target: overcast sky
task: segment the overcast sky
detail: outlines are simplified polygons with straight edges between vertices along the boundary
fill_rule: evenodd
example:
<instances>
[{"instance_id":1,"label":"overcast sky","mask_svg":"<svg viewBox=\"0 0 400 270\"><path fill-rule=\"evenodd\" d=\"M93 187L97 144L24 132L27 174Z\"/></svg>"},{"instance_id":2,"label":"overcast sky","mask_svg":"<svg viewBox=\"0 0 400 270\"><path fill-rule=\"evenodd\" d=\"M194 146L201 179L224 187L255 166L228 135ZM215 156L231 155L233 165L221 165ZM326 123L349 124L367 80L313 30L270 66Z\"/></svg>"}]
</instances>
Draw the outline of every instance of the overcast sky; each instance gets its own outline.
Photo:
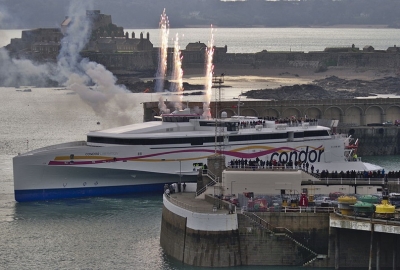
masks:
<instances>
[{"instance_id":1,"label":"overcast sky","mask_svg":"<svg viewBox=\"0 0 400 270\"><path fill-rule=\"evenodd\" d=\"M391 27L400 27L400 1L386 0L332 0L272 1L258 0L236 1L205 0L75 0L0 0L0 28L7 29L28 29L42 27L58 27L67 13L70 3L76 1L84 1L105 14L111 15L114 23L127 29L138 28L158 28L161 13L165 7L168 14L171 28L208 26L212 24L219 27L278 27L299 26L303 27L316 26L329 26L342 24L351 25L387 25Z\"/></svg>"}]
</instances>

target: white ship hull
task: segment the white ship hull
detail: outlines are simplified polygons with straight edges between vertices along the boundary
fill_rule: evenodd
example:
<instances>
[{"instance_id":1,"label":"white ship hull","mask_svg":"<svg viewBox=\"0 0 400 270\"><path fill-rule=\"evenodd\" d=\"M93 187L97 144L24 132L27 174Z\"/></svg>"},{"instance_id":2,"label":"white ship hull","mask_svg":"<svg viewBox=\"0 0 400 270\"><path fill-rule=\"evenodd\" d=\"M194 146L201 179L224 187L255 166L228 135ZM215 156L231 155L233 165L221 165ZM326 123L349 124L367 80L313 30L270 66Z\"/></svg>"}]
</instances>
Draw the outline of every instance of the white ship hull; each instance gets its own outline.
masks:
<instances>
[{"instance_id":1,"label":"white ship hull","mask_svg":"<svg viewBox=\"0 0 400 270\"><path fill-rule=\"evenodd\" d=\"M38 150L14 157L14 172L15 200L20 201L42 200L86 196L93 196L119 194L138 192L147 192L162 191L165 183L177 182L180 178L182 182L196 181L199 167L196 167L192 164L207 163L207 157L214 155L215 147L211 146L178 148L168 147L153 149L149 147L125 146L109 146L99 147L83 146L67 147L63 145L50 150L42 151ZM347 162L343 159L329 162L337 153L328 149L336 149L335 145L342 142L338 140L320 140L316 141L264 144L226 145L223 150L228 165L231 159L242 159L255 160L257 157L262 160L286 158L290 152L296 151L317 170L344 170L354 170L358 171L380 169L373 165L360 162ZM139 157L136 153L142 153ZM70 155L74 155L72 160Z\"/></svg>"},{"instance_id":2,"label":"white ship hull","mask_svg":"<svg viewBox=\"0 0 400 270\"><path fill-rule=\"evenodd\" d=\"M310 123L296 120L284 124L252 118L242 118L214 120L204 119L195 114L189 114L187 110L161 116L163 121L153 121L89 133L87 142L75 142L51 146L18 155L13 159L15 199L19 201L41 200L87 196L122 194L140 192L163 191L164 183L195 181L201 166L207 163L207 158L217 153L224 155L228 166L234 160L270 162L275 162L293 166L297 162L307 163L316 170L341 171L353 170L360 171L381 169L376 165L362 163L359 158L349 162L349 153L346 154L345 146L349 144L349 138L342 135L332 135L328 128L316 125L315 121Z\"/></svg>"}]
</instances>

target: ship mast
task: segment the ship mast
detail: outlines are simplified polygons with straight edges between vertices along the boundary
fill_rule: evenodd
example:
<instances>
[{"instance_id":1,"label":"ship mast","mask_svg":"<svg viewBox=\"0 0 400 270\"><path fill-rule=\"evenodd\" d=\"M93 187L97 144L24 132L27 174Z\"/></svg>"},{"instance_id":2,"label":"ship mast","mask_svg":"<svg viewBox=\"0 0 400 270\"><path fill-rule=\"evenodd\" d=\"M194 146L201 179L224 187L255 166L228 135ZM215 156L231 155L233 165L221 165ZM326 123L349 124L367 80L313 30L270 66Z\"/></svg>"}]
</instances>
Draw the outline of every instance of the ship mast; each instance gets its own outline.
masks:
<instances>
[{"instance_id":1,"label":"ship mast","mask_svg":"<svg viewBox=\"0 0 400 270\"><path fill-rule=\"evenodd\" d=\"M218 128L218 116L219 118L218 109L218 104L221 100L221 86L224 82L224 73L222 73L221 76L214 76L212 81L213 85L213 88L215 88L215 138L215 155L220 154L221 154L222 151L223 139L221 143L218 143L218 136L221 135L219 131L220 129L221 131L221 127ZM222 129L223 131L223 126Z\"/></svg>"}]
</instances>

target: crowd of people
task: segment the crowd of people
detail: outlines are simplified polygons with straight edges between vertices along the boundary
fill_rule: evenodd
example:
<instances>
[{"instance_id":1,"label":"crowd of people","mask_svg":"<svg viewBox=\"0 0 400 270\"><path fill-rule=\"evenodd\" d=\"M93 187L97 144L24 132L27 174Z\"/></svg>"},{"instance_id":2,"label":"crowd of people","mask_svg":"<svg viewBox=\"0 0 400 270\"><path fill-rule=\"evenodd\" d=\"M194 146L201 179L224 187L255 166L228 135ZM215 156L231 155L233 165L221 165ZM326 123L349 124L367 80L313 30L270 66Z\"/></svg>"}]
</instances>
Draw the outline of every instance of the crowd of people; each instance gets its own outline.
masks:
<instances>
[{"instance_id":1,"label":"crowd of people","mask_svg":"<svg viewBox=\"0 0 400 270\"><path fill-rule=\"evenodd\" d=\"M296 161L294 165L292 161L282 163L274 159L271 161L266 160L266 161L261 160L257 157L256 159L232 159L228 164L228 168L249 169L257 170L260 169L300 169L304 171L312 174L318 178L343 179L348 178L346 179L363 178L367 179L370 178L400 178L400 171L391 171L386 173L384 169L380 170L372 171L357 171L353 170L343 171L332 171L324 170L320 171L314 167L311 163L311 165L307 162Z\"/></svg>"},{"instance_id":2,"label":"crowd of people","mask_svg":"<svg viewBox=\"0 0 400 270\"><path fill-rule=\"evenodd\" d=\"M254 160L250 159L233 159L229 162L228 167L233 168L246 168L253 169L284 168L293 169L293 162L291 161L282 163L274 159L271 161L265 160L267 161L261 160L257 157ZM303 164L299 162L295 164L297 168L301 169L301 166L303 166L305 167L303 168L308 170L309 166L308 162ZM313 170L313 165L312 168Z\"/></svg>"},{"instance_id":3,"label":"crowd of people","mask_svg":"<svg viewBox=\"0 0 400 270\"><path fill-rule=\"evenodd\" d=\"M254 128L258 125L263 125L261 126L266 127L266 121L272 121L276 123L274 124L286 124L289 126L297 126L305 122L310 124L311 125L317 125L318 121L317 119L312 119L305 117L298 118L294 116L291 117L281 118L267 116L265 117L259 117L259 119L252 121L244 121L240 122L240 126L238 126L242 129L247 128Z\"/></svg>"},{"instance_id":4,"label":"crowd of people","mask_svg":"<svg viewBox=\"0 0 400 270\"><path fill-rule=\"evenodd\" d=\"M334 171L330 172L326 170L321 171L319 178L331 178L335 179L342 178L353 178L351 179L358 178L383 178L388 177L389 174L385 174L385 170L383 168L382 170L372 171L357 171L353 170L344 172L345 171L339 171L341 172Z\"/></svg>"}]
</instances>

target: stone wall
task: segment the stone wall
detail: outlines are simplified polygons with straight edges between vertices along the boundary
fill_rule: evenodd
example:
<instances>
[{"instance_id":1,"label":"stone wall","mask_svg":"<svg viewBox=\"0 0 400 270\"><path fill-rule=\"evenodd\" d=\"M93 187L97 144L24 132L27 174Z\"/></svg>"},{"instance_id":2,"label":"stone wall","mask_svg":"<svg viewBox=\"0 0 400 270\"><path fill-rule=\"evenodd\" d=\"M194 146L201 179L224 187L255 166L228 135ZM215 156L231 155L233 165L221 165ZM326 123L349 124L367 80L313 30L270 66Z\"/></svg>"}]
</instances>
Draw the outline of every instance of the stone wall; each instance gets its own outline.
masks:
<instances>
[{"instance_id":1,"label":"stone wall","mask_svg":"<svg viewBox=\"0 0 400 270\"><path fill-rule=\"evenodd\" d=\"M186 219L174 214L163 206L160 242L165 253L184 263L195 266L214 267L225 267L241 265L239 246L238 230L217 232L219 231L200 231L186 228Z\"/></svg>"},{"instance_id":2,"label":"stone wall","mask_svg":"<svg viewBox=\"0 0 400 270\"><path fill-rule=\"evenodd\" d=\"M395 155L399 154L400 144L400 135L399 128L395 126L391 127L386 127L378 126L376 127L370 127L338 128L337 131L339 133L351 134L353 138L358 139L359 141L359 145L357 150L358 156L374 156Z\"/></svg>"},{"instance_id":3,"label":"stone wall","mask_svg":"<svg viewBox=\"0 0 400 270\"><path fill-rule=\"evenodd\" d=\"M161 245L165 253L189 265L208 267L222 267L246 265L282 265L301 266L310 262L309 267L334 267L336 262L341 269L367 268L369 262L371 233L367 231L330 228L328 213L313 213L309 212L297 213L270 212L257 214L263 221L264 227L259 226L258 221L242 214L238 214L238 221L239 229L235 231L210 232L185 229L185 220L169 211L164 206L163 211L161 231ZM372 259L372 265L375 269L377 262L377 256L379 252L379 263L381 267L391 269L392 264L400 265L400 255L393 259L399 240L399 236L388 233L374 233ZM317 260L315 254L321 255ZM265 228L267 223L269 230ZM339 251L336 257L335 251Z\"/></svg>"},{"instance_id":4,"label":"stone wall","mask_svg":"<svg viewBox=\"0 0 400 270\"><path fill-rule=\"evenodd\" d=\"M214 61L215 65L227 64L231 65L231 67L247 65L248 68L277 68L294 67L314 69L318 68L320 66L332 66L352 68L363 68L376 69L380 68L389 69L399 68L400 54L383 52L310 52L306 53L302 52L270 52L264 51L257 53L250 53L246 54L232 53L220 54ZM190 65L191 61L184 61L184 65Z\"/></svg>"},{"instance_id":5,"label":"stone wall","mask_svg":"<svg viewBox=\"0 0 400 270\"><path fill-rule=\"evenodd\" d=\"M185 245L184 243L185 239L186 227L186 218L184 218L174 214L164 207L163 206L162 214L161 231L160 242L161 246L164 250L165 253L179 260L179 261L183 261L183 257L184 253L183 253Z\"/></svg>"},{"instance_id":6,"label":"stone wall","mask_svg":"<svg viewBox=\"0 0 400 270\"><path fill-rule=\"evenodd\" d=\"M371 232L365 231L331 228L330 255L332 262L334 261L335 251L335 241L338 241L339 254L338 255L338 263L340 269L353 269L358 268L367 269L369 264L370 254L370 248ZM376 267L377 261L377 246L379 245L380 250L379 261L380 269L398 269L398 268L392 268L393 264L393 251L396 247L399 236L395 234L385 233L387 234L379 233L374 233L373 240L372 260L371 264L373 269L379 269ZM395 264L399 267L400 263L400 258L397 253Z\"/></svg>"},{"instance_id":7,"label":"stone wall","mask_svg":"<svg viewBox=\"0 0 400 270\"><path fill-rule=\"evenodd\" d=\"M243 265L302 265L316 256L307 249L309 249L319 254L328 254L329 228L329 217L327 214L315 213L291 213L271 212L269 213L257 213L258 216L269 223L275 234L272 234L265 230L255 225L253 221L244 215L239 215L239 225L242 259ZM291 239L292 238L308 248L304 248ZM328 260L325 260L324 264L328 265Z\"/></svg>"},{"instance_id":8,"label":"stone wall","mask_svg":"<svg viewBox=\"0 0 400 270\"><path fill-rule=\"evenodd\" d=\"M156 67L153 60L153 51L146 51L144 52L118 53L94 53L90 52L82 53L82 56L88 58L92 61L94 61L107 67L107 69L113 70L118 69L118 70L139 71L143 71L154 70Z\"/></svg>"}]
</instances>

